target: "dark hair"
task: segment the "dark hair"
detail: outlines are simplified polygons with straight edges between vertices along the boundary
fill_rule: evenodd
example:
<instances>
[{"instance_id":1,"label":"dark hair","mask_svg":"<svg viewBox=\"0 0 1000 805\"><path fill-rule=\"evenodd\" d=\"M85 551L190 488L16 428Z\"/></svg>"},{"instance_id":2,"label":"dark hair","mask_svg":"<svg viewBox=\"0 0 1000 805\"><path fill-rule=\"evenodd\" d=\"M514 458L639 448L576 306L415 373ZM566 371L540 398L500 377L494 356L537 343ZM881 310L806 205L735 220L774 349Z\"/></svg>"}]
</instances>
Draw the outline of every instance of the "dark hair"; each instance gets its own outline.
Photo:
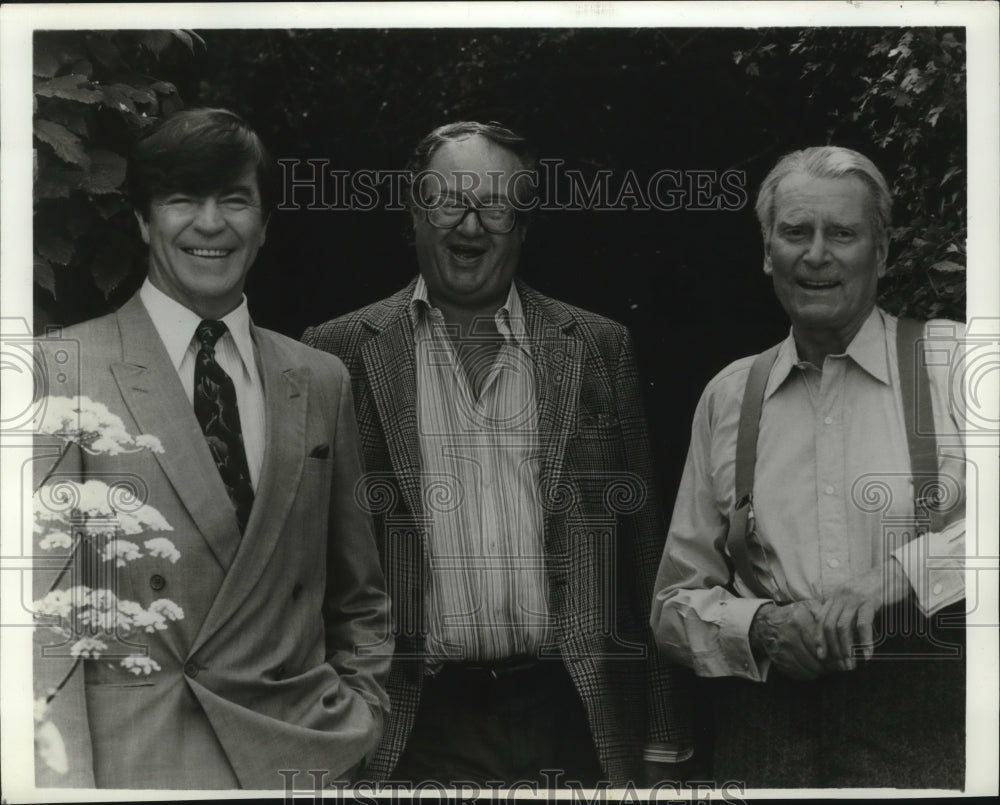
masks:
<instances>
[{"instance_id":1,"label":"dark hair","mask_svg":"<svg viewBox=\"0 0 1000 805\"><path fill-rule=\"evenodd\" d=\"M235 182L248 165L255 167L263 214L267 218L274 202L276 173L272 158L258 135L240 116L226 109L198 108L178 112L163 118L140 139L128 160L127 179L129 196L135 210L148 220L151 200L155 196L180 191L200 195L208 194Z\"/></svg>"},{"instance_id":2,"label":"dark hair","mask_svg":"<svg viewBox=\"0 0 1000 805\"><path fill-rule=\"evenodd\" d=\"M533 173L538 166L535 151L525 138L496 122L484 123L473 121L460 121L438 127L425 136L416 146L407 164L406 168L411 180L407 194L407 203L412 207L414 203L412 179L427 170L434 155L444 144L477 135L481 136L490 142L511 152L517 157L523 170ZM527 203L530 198L518 200Z\"/></svg>"}]
</instances>

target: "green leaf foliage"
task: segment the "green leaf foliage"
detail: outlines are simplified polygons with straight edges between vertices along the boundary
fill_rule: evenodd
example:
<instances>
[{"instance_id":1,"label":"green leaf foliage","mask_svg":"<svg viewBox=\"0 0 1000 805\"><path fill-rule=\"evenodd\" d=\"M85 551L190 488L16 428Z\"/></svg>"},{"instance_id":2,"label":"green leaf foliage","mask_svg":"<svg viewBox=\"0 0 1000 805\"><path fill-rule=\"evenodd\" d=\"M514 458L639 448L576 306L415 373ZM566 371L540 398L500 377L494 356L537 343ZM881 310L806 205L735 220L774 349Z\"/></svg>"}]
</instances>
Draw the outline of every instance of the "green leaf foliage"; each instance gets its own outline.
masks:
<instances>
[{"instance_id":1,"label":"green leaf foliage","mask_svg":"<svg viewBox=\"0 0 1000 805\"><path fill-rule=\"evenodd\" d=\"M872 157L892 183L896 199L889 271L882 284L881 303L894 312L964 319L966 211L965 35L962 29L909 28L513 29L205 30L202 37L190 31L48 31L35 34L34 53L37 166L35 192L36 241L56 280L39 278L39 298L63 324L104 312L137 283L146 255L123 191L124 155L139 132L183 103L235 108L260 132L274 156L299 159L298 176L309 174L303 160L323 157L336 170L402 169L414 143L434 126L456 119L498 120L534 140L541 156L558 158L588 181L600 171L649 177L661 169L743 172L749 200L737 210L605 214L586 210L539 214L522 273L542 289L625 321L651 344L663 338L662 311L696 343L713 339L706 368L731 358L729 333L765 325L759 345L781 336L784 321L760 272L760 240L751 210L754 190L778 157L792 149L827 142L854 148ZM368 213L280 211L251 278L253 299L287 333L395 290L413 268L412 251L399 235L408 223L403 213ZM330 273L332 265L371 264L371 272ZM609 294L601 266L615 266L614 292ZM333 290L342 309L329 309ZM307 188L294 197L306 204Z\"/></svg>"},{"instance_id":2,"label":"green leaf foliage","mask_svg":"<svg viewBox=\"0 0 1000 805\"><path fill-rule=\"evenodd\" d=\"M127 156L139 133L164 113L182 106L175 84L164 78L203 44L199 37L179 31L38 31L34 38L34 121L35 156L34 215L34 275L36 287L36 322L58 321L67 324L106 311L120 288L135 284L145 265L146 251L137 231L125 189Z\"/></svg>"},{"instance_id":3,"label":"green leaf foliage","mask_svg":"<svg viewBox=\"0 0 1000 805\"><path fill-rule=\"evenodd\" d=\"M808 83L810 101L827 111L829 143L852 146L866 153L884 171L893 192L895 223L889 268L881 288L880 303L892 312L926 319L938 316L965 319L965 262L967 227L966 169L966 55L963 29L947 30L936 28L767 30L755 47L734 54L734 62L755 78L752 91L761 92L779 84L787 74Z\"/></svg>"},{"instance_id":4,"label":"green leaf foliage","mask_svg":"<svg viewBox=\"0 0 1000 805\"><path fill-rule=\"evenodd\" d=\"M90 158L80 138L60 123L42 118L37 118L34 122L34 137L50 146L58 158L69 164L85 167L89 166Z\"/></svg>"}]
</instances>

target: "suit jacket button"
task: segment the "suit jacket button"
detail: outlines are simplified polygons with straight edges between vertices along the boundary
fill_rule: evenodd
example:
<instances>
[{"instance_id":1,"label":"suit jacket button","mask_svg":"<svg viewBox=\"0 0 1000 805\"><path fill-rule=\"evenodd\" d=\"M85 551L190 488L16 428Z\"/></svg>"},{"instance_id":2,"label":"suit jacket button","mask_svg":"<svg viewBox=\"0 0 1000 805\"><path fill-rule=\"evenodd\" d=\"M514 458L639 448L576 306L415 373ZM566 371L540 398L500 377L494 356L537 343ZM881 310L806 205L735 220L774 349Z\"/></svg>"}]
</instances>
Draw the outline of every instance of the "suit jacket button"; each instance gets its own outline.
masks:
<instances>
[{"instance_id":1,"label":"suit jacket button","mask_svg":"<svg viewBox=\"0 0 1000 805\"><path fill-rule=\"evenodd\" d=\"M156 591L162 590L166 584L165 578L159 574L155 574L150 577L149 582L151 588Z\"/></svg>"},{"instance_id":2,"label":"suit jacket button","mask_svg":"<svg viewBox=\"0 0 1000 805\"><path fill-rule=\"evenodd\" d=\"M296 583L293 588L292 592L292 596L293 600L297 600L300 596L304 586L300 583Z\"/></svg>"},{"instance_id":3,"label":"suit jacket button","mask_svg":"<svg viewBox=\"0 0 1000 805\"><path fill-rule=\"evenodd\" d=\"M185 663L183 670L186 675L194 679L198 674L200 669L196 663L190 661Z\"/></svg>"}]
</instances>

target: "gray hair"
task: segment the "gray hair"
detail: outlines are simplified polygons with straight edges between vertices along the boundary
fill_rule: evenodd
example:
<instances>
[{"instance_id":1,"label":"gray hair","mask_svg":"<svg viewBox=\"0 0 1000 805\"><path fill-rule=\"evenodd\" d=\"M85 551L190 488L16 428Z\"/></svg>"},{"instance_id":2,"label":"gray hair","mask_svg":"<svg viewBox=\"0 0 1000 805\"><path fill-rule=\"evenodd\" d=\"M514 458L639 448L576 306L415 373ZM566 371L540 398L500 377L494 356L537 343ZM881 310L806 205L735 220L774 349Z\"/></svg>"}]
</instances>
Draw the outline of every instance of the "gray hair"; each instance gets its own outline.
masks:
<instances>
[{"instance_id":1,"label":"gray hair","mask_svg":"<svg viewBox=\"0 0 1000 805\"><path fill-rule=\"evenodd\" d=\"M815 178L830 179L857 176L868 189L872 203L871 222L877 241L885 238L891 225L892 196L885 178L872 161L857 151L837 146L819 146L791 152L782 157L761 184L755 206L756 215L760 224L764 243L768 242L774 225L775 211L774 202L777 187L785 177L795 172L802 172Z\"/></svg>"}]
</instances>

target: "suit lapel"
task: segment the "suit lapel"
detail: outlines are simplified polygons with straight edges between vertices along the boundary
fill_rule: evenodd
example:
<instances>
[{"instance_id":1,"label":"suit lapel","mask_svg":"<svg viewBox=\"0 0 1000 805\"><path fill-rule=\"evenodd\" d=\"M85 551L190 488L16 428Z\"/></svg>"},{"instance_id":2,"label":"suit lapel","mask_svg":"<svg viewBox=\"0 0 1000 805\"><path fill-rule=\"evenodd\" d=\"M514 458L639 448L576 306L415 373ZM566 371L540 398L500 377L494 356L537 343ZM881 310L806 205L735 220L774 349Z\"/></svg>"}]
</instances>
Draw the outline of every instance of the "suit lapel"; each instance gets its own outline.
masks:
<instances>
[{"instance_id":1,"label":"suit lapel","mask_svg":"<svg viewBox=\"0 0 1000 805\"><path fill-rule=\"evenodd\" d=\"M568 333L574 324L571 318L561 317L547 305L547 299L519 282L518 287L524 309L526 326L532 350L537 403L539 440L542 454L541 475L542 500L548 505L561 498L559 487L562 475L566 443L575 426L583 369L583 343Z\"/></svg>"},{"instance_id":2,"label":"suit lapel","mask_svg":"<svg viewBox=\"0 0 1000 805\"><path fill-rule=\"evenodd\" d=\"M117 313L123 348L123 361L110 366L122 399L142 432L157 435L164 446L164 452L154 454L162 469L221 566L228 569L233 560L240 538L235 516L228 504L226 491L203 434L172 363L137 294Z\"/></svg>"},{"instance_id":3,"label":"suit lapel","mask_svg":"<svg viewBox=\"0 0 1000 805\"><path fill-rule=\"evenodd\" d=\"M223 626L253 591L269 563L284 529L291 506L296 496L304 466L306 423L309 393L308 371L295 365L278 349L275 340L267 333L251 326L259 360L258 365L264 388L266 416L266 444L261 476L247 528L224 581L191 649L195 652L208 637Z\"/></svg>"},{"instance_id":4,"label":"suit lapel","mask_svg":"<svg viewBox=\"0 0 1000 805\"><path fill-rule=\"evenodd\" d=\"M411 514L418 519L423 516L416 406L417 393L413 326L408 314L408 297L406 303L399 306L385 328L362 347L362 358L371 393L382 424L394 473L398 480L403 498Z\"/></svg>"},{"instance_id":5,"label":"suit lapel","mask_svg":"<svg viewBox=\"0 0 1000 805\"><path fill-rule=\"evenodd\" d=\"M409 315L409 302L414 282L397 297L383 320L371 324L381 330L362 347L362 359L376 409L382 422L391 463L405 502L412 516L423 517L416 405L417 394L413 328ZM519 282L518 287L524 309L527 330L533 354L540 445L542 453L542 500L558 499L566 443L575 426L584 362L583 343L570 333L576 322L551 305L546 298Z\"/></svg>"}]
</instances>

